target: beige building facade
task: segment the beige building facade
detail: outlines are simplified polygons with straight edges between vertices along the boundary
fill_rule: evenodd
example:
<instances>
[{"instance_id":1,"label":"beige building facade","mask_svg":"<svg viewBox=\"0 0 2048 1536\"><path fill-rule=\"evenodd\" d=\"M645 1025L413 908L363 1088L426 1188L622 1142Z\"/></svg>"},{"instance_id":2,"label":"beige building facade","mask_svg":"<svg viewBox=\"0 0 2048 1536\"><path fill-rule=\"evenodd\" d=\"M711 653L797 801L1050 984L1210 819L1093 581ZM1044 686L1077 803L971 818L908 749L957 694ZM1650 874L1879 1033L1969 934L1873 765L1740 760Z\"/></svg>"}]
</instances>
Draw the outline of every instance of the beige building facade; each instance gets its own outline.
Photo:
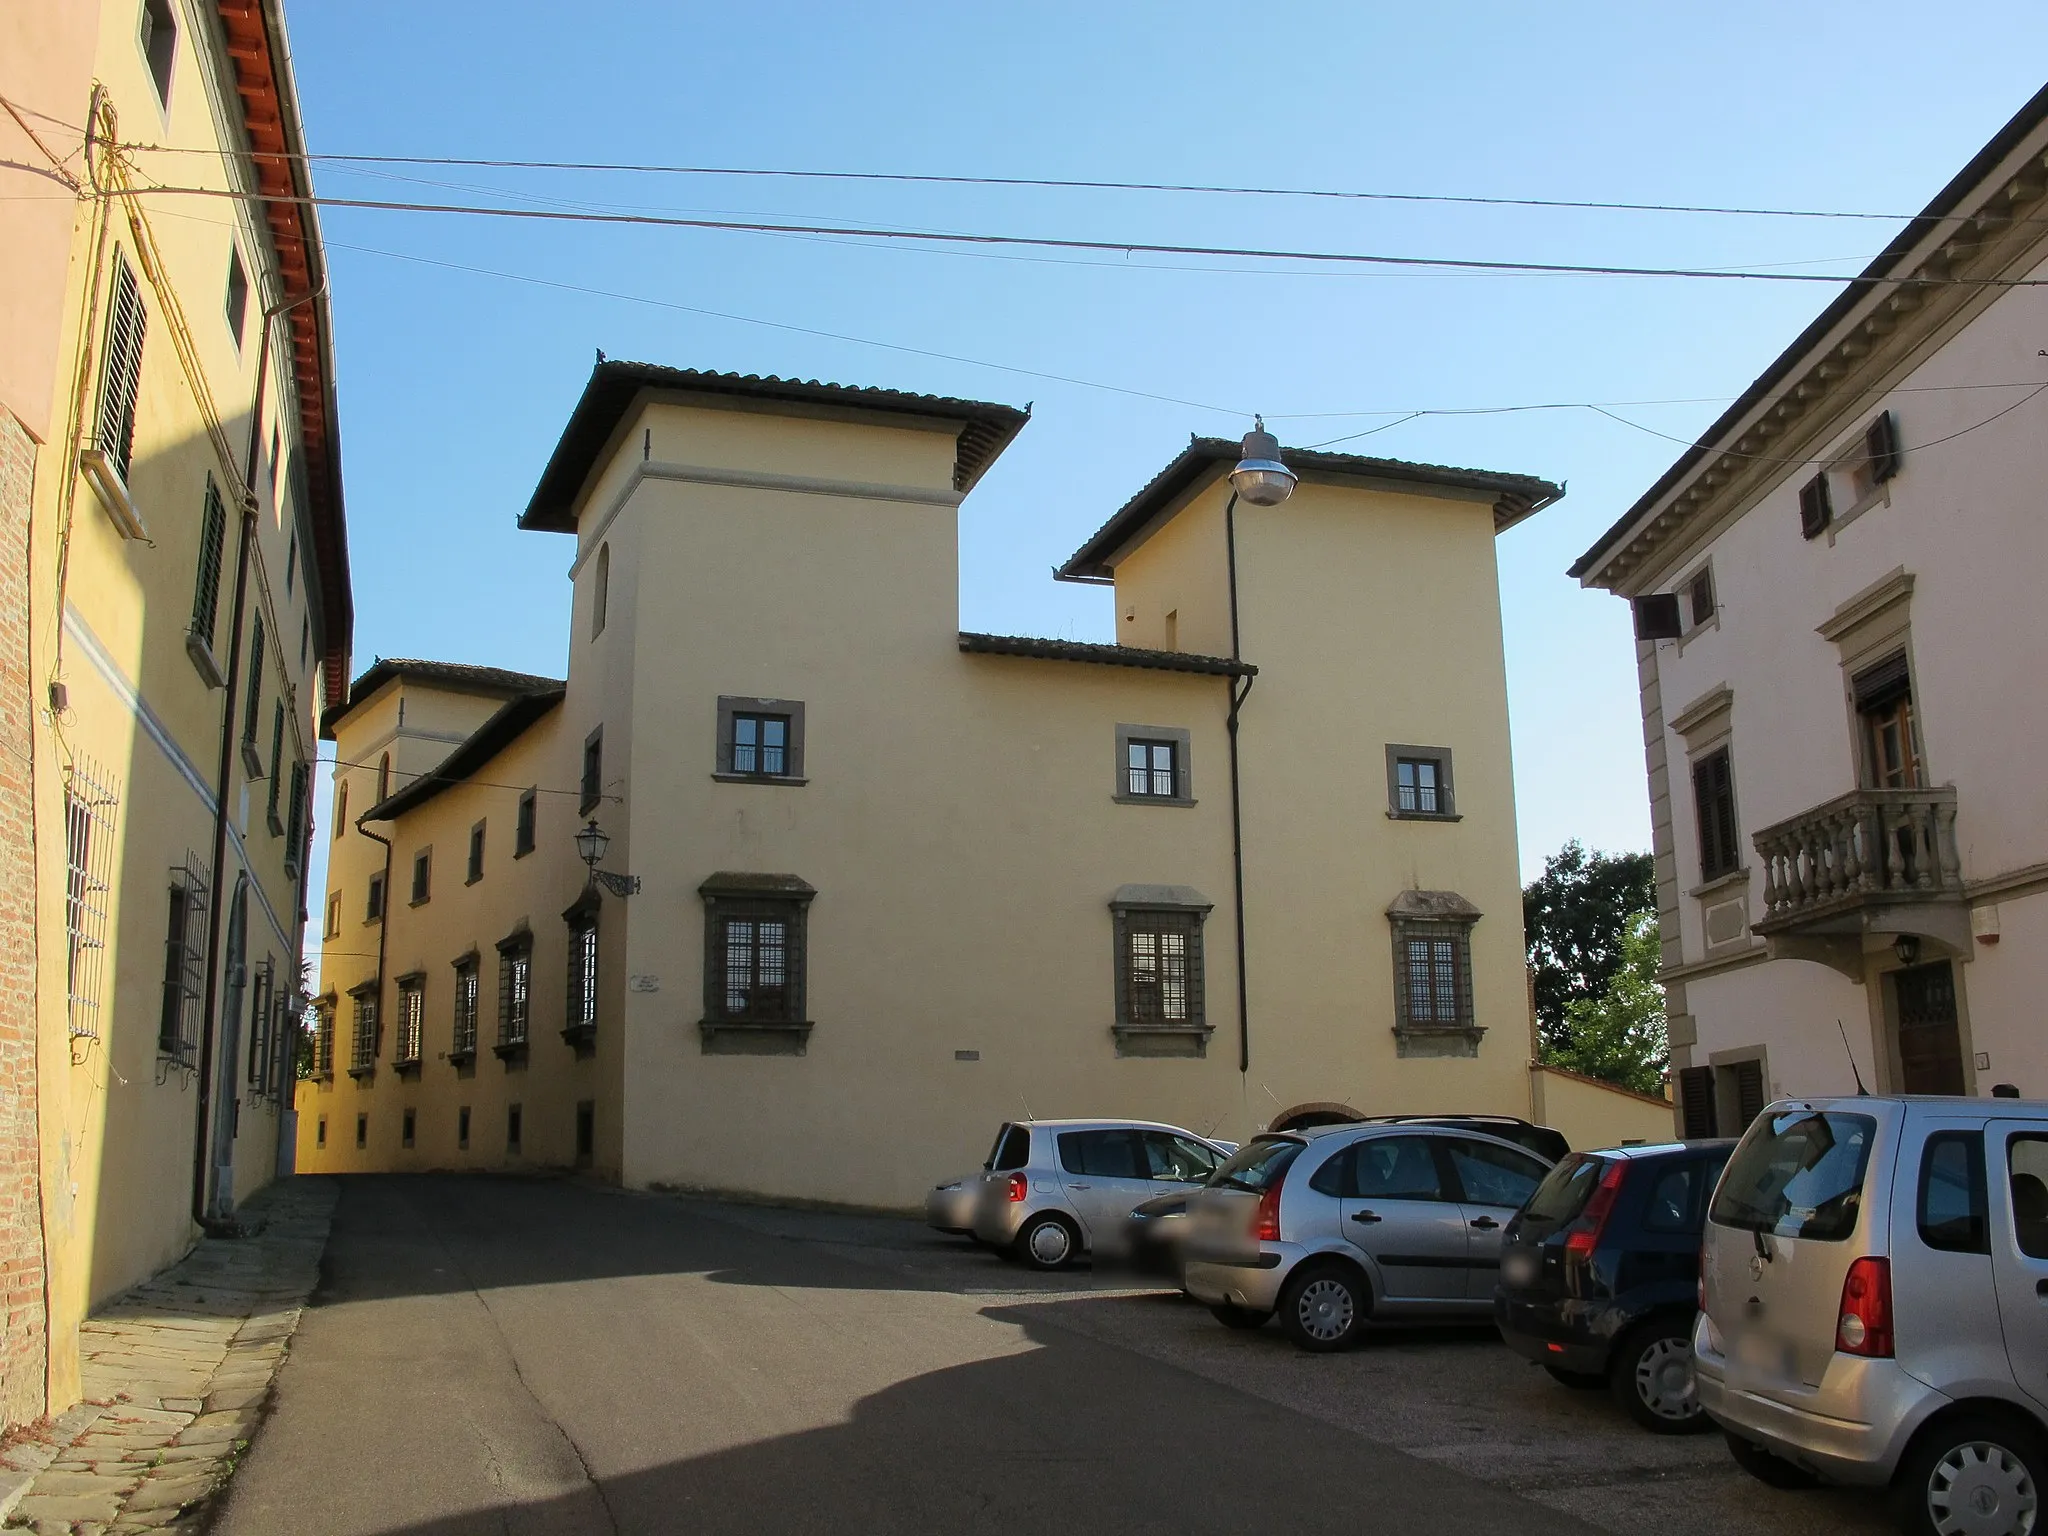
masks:
<instances>
[{"instance_id":1,"label":"beige building facade","mask_svg":"<svg viewBox=\"0 0 2048 1536\"><path fill-rule=\"evenodd\" d=\"M310 206L281 11L274 3L108 0L101 4L12 7L0 30L6 96L31 108L9 117L7 191L40 199L0 243L10 289L0 378L10 491L24 492L0 569L24 626L18 654L0 639L0 729L23 804L0 782L9 864L0 883L31 937L0 909L0 959L9 1016L0 1029L0 1173L23 1104L34 1123L34 1205L25 1213L0 1190L0 1244L19 1216L34 1220L42 1248L38 1295L8 1298L0 1363L9 1420L68 1405L78 1396L77 1324L95 1304L183 1255L207 1223L231 1223L237 1203L289 1165L291 1052L298 1009L306 839L321 678L347 679L350 606L322 252ZM136 191L153 179L220 192L172 215ZM18 1096L7 1031L31 1019L31 1092ZM34 1314L44 1346L32 1361L16 1325Z\"/></svg>"},{"instance_id":2,"label":"beige building facade","mask_svg":"<svg viewBox=\"0 0 2048 1536\"><path fill-rule=\"evenodd\" d=\"M2042 724L2035 698L2041 610L2031 588L2048 555L2039 503L2048 417L2042 375L2048 269L2048 90L1999 134L1576 566L1573 575L1633 599L1680 1125L1736 1131L1771 1097L1855 1091L1987 1094L1999 1083L2048 1094L2048 1047L2039 1025L2048 941L2048 808L2034 764Z\"/></svg>"},{"instance_id":3,"label":"beige building facade","mask_svg":"<svg viewBox=\"0 0 2048 1536\"><path fill-rule=\"evenodd\" d=\"M1144 1115L1238 1138L1300 1106L1528 1113L1532 1101L1495 537L1561 493L1535 478L1290 451L1301 484L1281 506L1230 501L1237 443L1195 439L1058 573L1112 590L1119 640L1110 646L961 632L957 614L957 508L1026 419L1001 405L600 361L522 519L523 528L572 539L573 610L564 680L423 662L380 663L326 719L339 757L321 989L320 1073L300 1090L299 1166L324 1170L581 1165L634 1186L672 1186L898 1207L981 1157L999 1121L1027 1115ZM594 820L606 840L594 882L575 838Z\"/></svg>"}]
</instances>

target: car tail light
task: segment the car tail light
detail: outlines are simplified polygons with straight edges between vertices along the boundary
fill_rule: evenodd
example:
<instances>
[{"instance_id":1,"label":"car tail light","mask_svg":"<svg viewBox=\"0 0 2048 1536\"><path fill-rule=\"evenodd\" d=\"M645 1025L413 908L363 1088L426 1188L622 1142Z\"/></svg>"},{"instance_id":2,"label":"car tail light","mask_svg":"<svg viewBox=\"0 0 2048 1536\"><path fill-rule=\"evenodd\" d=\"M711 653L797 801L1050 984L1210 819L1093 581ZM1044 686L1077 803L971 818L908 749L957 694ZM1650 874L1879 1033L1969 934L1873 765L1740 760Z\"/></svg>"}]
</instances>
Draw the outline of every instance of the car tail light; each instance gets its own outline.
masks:
<instances>
[{"instance_id":1,"label":"car tail light","mask_svg":"<svg viewBox=\"0 0 2048 1536\"><path fill-rule=\"evenodd\" d=\"M1837 1348L1842 1352L1865 1357L1888 1358L1894 1354L1891 1290L1888 1259L1864 1255L1853 1262L1844 1281L1837 1332Z\"/></svg>"},{"instance_id":2,"label":"car tail light","mask_svg":"<svg viewBox=\"0 0 2048 1536\"><path fill-rule=\"evenodd\" d=\"M1281 1189L1281 1183L1277 1180L1261 1194L1250 1234L1255 1240L1263 1242L1280 1242L1279 1212Z\"/></svg>"},{"instance_id":3,"label":"car tail light","mask_svg":"<svg viewBox=\"0 0 2048 1536\"><path fill-rule=\"evenodd\" d=\"M1565 1238L1566 1256L1589 1260L1597 1247L1626 1175L1626 1162L1617 1159L1607 1162L1598 1184Z\"/></svg>"},{"instance_id":4,"label":"car tail light","mask_svg":"<svg viewBox=\"0 0 2048 1536\"><path fill-rule=\"evenodd\" d=\"M1028 1195L1028 1179L1024 1173L1012 1173L1006 1181L1006 1197L1008 1202L1020 1203L1026 1200Z\"/></svg>"}]
</instances>

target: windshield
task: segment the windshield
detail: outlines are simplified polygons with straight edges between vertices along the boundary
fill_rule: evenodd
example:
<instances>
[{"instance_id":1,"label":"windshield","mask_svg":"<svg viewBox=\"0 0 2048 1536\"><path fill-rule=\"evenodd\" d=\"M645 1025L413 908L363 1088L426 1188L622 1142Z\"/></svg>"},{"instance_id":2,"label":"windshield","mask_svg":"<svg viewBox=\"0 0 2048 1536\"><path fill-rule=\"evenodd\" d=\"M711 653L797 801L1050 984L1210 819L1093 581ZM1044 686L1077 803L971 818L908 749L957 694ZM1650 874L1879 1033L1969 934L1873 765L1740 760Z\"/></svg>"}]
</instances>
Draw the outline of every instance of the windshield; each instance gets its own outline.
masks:
<instances>
[{"instance_id":1,"label":"windshield","mask_svg":"<svg viewBox=\"0 0 2048 1536\"><path fill-rule=\"evenodd\" d=\"M1606 1160L1581 1154L1571 1154L1552 1168L1524 1207L1524 1216L1530 1220L1549 1223L1563 1223L1575 1219L1584 1208L1599 1178Z\"/></svg>"},{"instance_id":2,"label":"windshield","mask_svg":"<svg viewBox=\"0 0 2048 1536\"><path fill-rule=\"evenodd\" d=\"M1755 1122L1736 1150L1717 1189L1709 1217L1714 1224L1791 1238L1845 1240L1855 1228L1862 1187L1875 1133L1875 1121L1868 1116L1835 1112L1787 1111Z\"/></svg>"},{"instance_id":3,"label":"windshield","mask_svg":"<svg viewBox=\"0 0 2048 1536\"><path fill-rule=\"evenodd\" d=\"M1210 1186L1262 1193L1278 1181L1292 1162L1304 1149L1304 1143L1291 1138L1259 1137L1248 1143L1232 1156L1209 1180Z\"/></svg>"}]
</instances>

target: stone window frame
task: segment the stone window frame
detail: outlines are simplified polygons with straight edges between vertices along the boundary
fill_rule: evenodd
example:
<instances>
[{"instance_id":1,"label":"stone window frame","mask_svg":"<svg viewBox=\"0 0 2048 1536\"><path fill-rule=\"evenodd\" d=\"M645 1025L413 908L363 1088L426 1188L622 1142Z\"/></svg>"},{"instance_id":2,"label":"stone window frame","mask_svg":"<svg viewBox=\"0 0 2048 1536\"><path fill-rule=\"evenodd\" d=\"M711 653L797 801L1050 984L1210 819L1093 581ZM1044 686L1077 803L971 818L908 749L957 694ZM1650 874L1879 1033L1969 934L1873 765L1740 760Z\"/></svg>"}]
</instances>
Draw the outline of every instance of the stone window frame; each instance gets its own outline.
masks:
<instances>
[{"instance_id":1,"label":"stone window frame","mask_svg":"<svg viewBox=\"0 0 2048 1536\"><path fill-rule=\"evenodd\" d=\"M515 860L526 856L535 850L537 838L537 787L529 787L519 796L515 821L515 838L513 856Z\"/></svg>"},{"instance_id":2,"label":"stone window frame","mask_svg":"<svg viewBox=\"0 0 2048 1536\"><path fill-rule=\"evenodd\" d=\"M1115 725L1115 750L1112 800L1117 804L1190 807L1198 803L1192 795L1191 729L1121 723ZM1129 791L1128 758L1130 746L1135 742L1166 743L1172 747L1174 759L1174 791L1171 795L1135 794Z\"/></svg>"},{"instance_id":3,"label":"stone window frame","mask_svg":"<svg viewBox=\"0 0 2048 1536\"><path fill-rule=\"evenodd\" d=\"M1814 631L1836 647L1840 668L1845 712L1856 785L1866 787L1872 782L1862 715L1857 703L1856 678L1896 654L1904 657L1913 703L1911 719L1914 751L1923 785L1937 784L1928 757L1923 729L1923 702L1917 686L1921 678L1912 644L1911 603L1916 577L1900 565L1844 602Z\"/></svg>"},{"instance_id":4,"label":"stone window frame","mask_svg":"<svg viewBox=\"0 0 2048 1536\"><path fill-rule=\"evenodd\" d=\"M521 924L496 944L499 960L498 1030L493 1053L508 1066L527 1059L533 1028L533 933L523 920ZM515 983L524 961L524 991L515 1004Z\"/></svg>"},{"instance_id":5,"label":"stone window frame","mask_svg":"<svg viewBox=\"0 0 2048 1536\"><path fill-rule=\"evenodd\" d=\"M451 1048L447 1054L448 1062L459 1067L474 1060L480 1032L481 990L480 953L473 946L450 963L456 975L451 1016ZM465 989L470 994L465 1001Z\"/></svg>"},{"instance_id":6,"label":"stone window frame","mask_svg":"<svg viewBox=\"0 0 2048 1536\"><path fill-rule=\"evenodd\" d=\"M804 701L763 697L719 695L717 700L714 780L727 783L799 786L806 784L806 713ZM734 717L741 714L785 718L788 723L788 740L785 752L785 771L780 774L734 772Z\"/></svg>"},{"instance_id":7,"label":"stone window frame","mask_svg":"<svg viewBox=\"0 0 2048 1536\"><path fill-rule=\"evenodd\" d=\"M1897 415L1888 406L1850 430L1842 448L1825 462L1824 474L1844 481L1851 496L1847 508L1833 513L1824 533L1831 548L1841 532L1851 523L1874 507L1891 505L1891 482L1902 468L1903 446L1897 435ZM1871 434L1887 416L1891 421L1890 431L1893 462L1889 472L1880 479L1873 473Z\"/></svg>"},{"instance_id":8,"label":"stone window frame","mask_svg":"<svg viewBox=\"0 0 2048 1536\"><path fill-rule=\"evenodd\" d=\"M1385 749L1387 791L1387 815L1390 820L1456 822L1462 820L1462 814L1458 811L1452 748L1396 743L1388 743ZM1437 767L1440 810L1434 812L1401 809L1399 796L1398 767L1403 760L1433 762Z\"/></svg>"},{"instance_id":9,"label":"stone window frame","mask_svg":"<svg viewBox=\"0 0 2048 1536\"><path fill-rule=\"evenodd\" d=\"M425 1021L425 971L414 970L393 978L398 1002L394 1051L394 1069L402 1076L419 1072L424 1051ZM416 1011L417 1017L414 1025L407 1024L408 1011ZM408 1042L414 1047L411 1055L404 1054ZM409 1028L415 1031L410 1042L406 1039Z\"/></svg>"},{"instance_id":10,"label":"stone window frame","mask_svg":"<svg viewBox=\"0 0 2048 1536\"><path fill-rule=\"evenodd\" d=\"M704 905L703 1001L699 1025L702 1054L805 1055L814 1023L808 1011L808 912L817 890L797 875L726 871L713 874L697 888ZM728 1011L726 981L726 923L746 919L767 919L785 922L786 1004L779 1019L737 1017Z\"/></svg>"},{"instance_id":11,"label":"stone window frame","mask_svg":"<svg viewBox=\"0 0 2048 1536\"><path fill-rule=\"evenodd\" d=\"M1752 885L1754 844L1743 840L1739 780L1733 769L1733 691L1724 683L1716 683L1673 717L1668 726L1685 748L1685 788L1692 796L1693 841L1689 854L1698 878L1684 893L1696 903L1700 953L1713 959L1754 947L1748 902ZM1699 766L1723 751L1728 754L1730 807L1736 845L1735 867L1709 877L1706 873L1696 773ZM1711 935L1712 912L1741 902L1734 930L1718 941Z\"/></svg>"},{"instance_id":12,"label":"stone window frame","mask_svg":"<svg viewBox=\"0 0 2048 1536\"><path fill-rule=\"evenodd\" d=\"M346 989L353 1002L351 1047L349 1075L359 1083L373 1077L381 1048L380 982L373 978Z\"/></svg>"},{"instance_id":13,"label":"stone window frame","mask_svg":"<svg viewBox=\"0 0 2048 1536\"><path fill-rule=\"evenodd\" d=\"M1710 553L1685 570L1680 579L1673 584L1672 592L1680 604L1681 631L1677 639L1677 650L1681 656L1687 646L1700 636L1720 629L1723 608L1718 576ZM1704 579L1711 610L1704 619L1696 617L1695 587Z\"/></svg>"},{"instance_id":14,"label":"stone window frame","mask_svg":"<svg viewBox=\"0 0 2048 1536\"><path fill-rule=\"evenodd\" d=\"M432 844L414 851L409 906L417 907L428 903L431 899L432 875Z\"/></svg>"},{"instance_id":15,"label":"stone window frame","mask_svg":"<svg viewBox=\"0 0 2048 1536\"><path fill-rule=\"evenodd\" d=\"M579 786L578 814L587 816L603 799L602 755L603 751L603 727L601 723L587 735L582 750Z\"/></svg>"},{"instance_id":16,"label":"stone window frame","mask_svg":"<svg viewBox=\"0 0 2048 1536\"><path fill-rule=\"evenodd\" d=\"M1402 892L1386 909L1392 943L1394 1024L1397 1057L1475 1057L1487 1028L1477 1022L1470 935L1484 914L1458 892L1413 889ZM1450 939L1455 947L1457 1016L1452 1022L1418 1021L1411 1017L1409 991L1409 945L1414 940Z\"/></svg>"},{"instance_id":17,"label":"stone window frame","mask_svg":"<svg viewBox=\"0 0 2048 1536\"><path fill-rule=\"evenodd\" d=\"M561 914L567 929L563 1040L582 1058L592 1053L596 1034L601 973L599 956L601 896L593 883ZM587 999L580 992L586 939L591 949ZM587 1018L584 1010L578 1003L587 1003Z\"/></svg>"},{"instance_id":18,"label":"stone window frame","mask_svg":"<svg viewBox=\"0 0 2048 1536\"><path fill-rule=\"evenodd\" d=\"M1114 1009L1112 1032L1118 1057L1204 1057L1214 1029L1206 1020L1206 968L1202 929L1215 904L1200 891L1183 885L1127 884L1119 887L1108 903L1112 918ZM1179 932L1186 940L1187 1018L1179 1021L1142 1021L1134 1018L1130 937L1141 932Z\"/></svg>"},{"instance_id":19,"label":"stone window frame","mask_svg":"<svg viewBox=\"0 0 2048 1536\"><path fill-rule=\"evenodd\" d=\"M486 865L488 817L474 823L469 830L466 860L465 885L473 885L480 882L484 877Z\"/></svg>"}]
</instances>

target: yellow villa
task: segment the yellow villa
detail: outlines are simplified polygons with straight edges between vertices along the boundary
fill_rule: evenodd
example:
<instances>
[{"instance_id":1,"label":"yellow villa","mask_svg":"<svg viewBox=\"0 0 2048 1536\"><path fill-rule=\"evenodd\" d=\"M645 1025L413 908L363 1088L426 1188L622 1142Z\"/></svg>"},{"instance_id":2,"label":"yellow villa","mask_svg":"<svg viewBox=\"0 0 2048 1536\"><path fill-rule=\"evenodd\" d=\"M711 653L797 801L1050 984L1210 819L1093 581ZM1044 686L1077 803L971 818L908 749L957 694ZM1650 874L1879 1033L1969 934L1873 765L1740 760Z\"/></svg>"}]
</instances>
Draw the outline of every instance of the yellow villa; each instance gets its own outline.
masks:
<instances>
[{"instance_id":1,"label":"yellow villa","mask_svg":"<svg viewBox=\"0 0 2048 1536\"><path fill-rule=\"evenodd\" d=\"M957 613L957 509L1027 420L1021 411L971 401L600 360L520 522L575 541L566 680L433 662L381 661L324 720L338 756L315 1071L299 1092L299 1167L326 1170L580 1166L622 1182L905 1207L936 1178L978 1162L998 1121L1023 1115L1134 1114L1231 1137L1328 1109L1531 1113L1532 1093L1495 537L1562 494L1539 478L1289 450L1271 473L1300 483L1278 506L1232 494L1238 443L1195 439L1057 573L1114 591L1114 645L962 633ZM1654 1134L1669 1110L1629 1099L1618 1134Z\"/></svg>"},{"instance_id":2,"label":"yellow villa","mask_svg":"<svg viewBox=\"0 0 2048 1536\"><path fill-rule=\"evenodd\" d=\"M0 630L0 994L0 1425L34 1419L79 1397L78 1323L94 1305L177 1259L291 1159L290 1067L300 1005L304 872L322 671L338 690L347 678L351 612L322 249L308 197L297 106L278 0L108 0L10 7L0 26L0 93L19 106L5 120L9 221L0 261L9 301L0 311L0 582L8 597ZM134 192L153 178L215 191L174 216Z\"/></svg>"}]
</instances>

